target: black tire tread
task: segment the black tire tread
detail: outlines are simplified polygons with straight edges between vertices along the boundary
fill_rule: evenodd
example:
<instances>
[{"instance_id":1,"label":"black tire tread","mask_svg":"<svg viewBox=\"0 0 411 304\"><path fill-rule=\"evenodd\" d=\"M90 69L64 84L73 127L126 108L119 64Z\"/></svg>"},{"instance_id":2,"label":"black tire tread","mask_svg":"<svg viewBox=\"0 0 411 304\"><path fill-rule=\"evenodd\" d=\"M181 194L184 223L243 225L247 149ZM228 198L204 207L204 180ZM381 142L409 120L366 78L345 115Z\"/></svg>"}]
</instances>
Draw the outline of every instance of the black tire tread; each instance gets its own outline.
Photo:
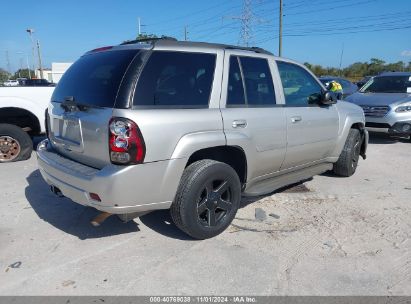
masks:
<instances>
[{"instance_id":1,"label":"black tire tread","mask_svg":"<svg viewBox=\"0 0 411 304\"><path fill-rule=\"evenodd\" d=\"M333 165L333 173L339 176L346 177L352 176L355 172L355 168L353 169L351 164L352 160L352 150L358 137L360 137L360 130L352 128L350 130L342 151L337 162Z\"/></svg>"},{"instance_id":2,"label":"black tire tread","mask_svg":"<svg viewBox=\"0 0 411 304\"><path fill-rule=\"evenodd\" d=\"M29 135L19 127L11 124L0 124L0 136L2 135L6 135L12 137L18 141L20 145L21 150L19 156L9 162L13 162L30 159L33 148L33 143Z\"/></svg>"},{"instance_id":3,"label":"black tire tread","mask_svg":"<svg viewBox=\"0 0 411 304\"><path fill-rule=\"evenodd\" d=\"M171 206L170 210L171 216L173 220L177 227L187 234L194 238L198 239L202 239L197 236L192 234L187 224L182 219L181 215L185 213L183 201L183 198L187 196L189 191L191 190L198 176L205 170L209 167L218 163L223 164L230 167L224 163L209 159L204 159L198 161L191 164L185 169L181 178L180 182L174 201ZM234 169L230 168L234 171Z\"/></svg>"},{"instance_id":4,"label":"black tire tread","mask_svg":"<svg viewBox=\"0 0 411 304\"><path fill-rule=\"evenodd\" d=\"M183 173L176 195L175 199L170 209L171 215L173 220L177 227L186 233L190 235L186 226L183 222L181 216L182 212L184 212L184 206L180 202L185 193L189 191L190 187L196 176L200 174L202 171L215 162L215 161L209 159L205 159L193 163L186 168ZM191 178L191 182L189 181Z\"/></svg>"}]
</instances>

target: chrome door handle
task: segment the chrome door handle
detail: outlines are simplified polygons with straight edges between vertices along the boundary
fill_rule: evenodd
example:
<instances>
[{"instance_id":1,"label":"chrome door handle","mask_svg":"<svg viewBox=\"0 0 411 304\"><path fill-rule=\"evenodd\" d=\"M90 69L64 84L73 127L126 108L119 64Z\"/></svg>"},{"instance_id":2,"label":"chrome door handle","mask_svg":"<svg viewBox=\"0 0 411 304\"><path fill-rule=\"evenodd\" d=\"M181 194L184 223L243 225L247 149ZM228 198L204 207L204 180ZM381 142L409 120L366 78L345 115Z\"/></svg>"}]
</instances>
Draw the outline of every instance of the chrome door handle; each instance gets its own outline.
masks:
<instances>
[{"instance_id":1,"label":"chrome door handle","mask_svg":"<svg viewBox=\"0 0 411 304\"><path fill-rule=\"evenodd\" d=\"M234 120L232 123L232 127L235 128L244 128L248 125L247 124L246 120Z\"/></svg>"},{"instance_id":2,"label":"chrome door handle","mask_svg":"<svg viewBox=\"0 0 411 304\"><path fill-rule=\"evenodd\" d=\"M291 121L292 123L296 123L302 121L302 117L300 116L293 116L295 117L291 117Z\"/></svg>"}]
</instances>

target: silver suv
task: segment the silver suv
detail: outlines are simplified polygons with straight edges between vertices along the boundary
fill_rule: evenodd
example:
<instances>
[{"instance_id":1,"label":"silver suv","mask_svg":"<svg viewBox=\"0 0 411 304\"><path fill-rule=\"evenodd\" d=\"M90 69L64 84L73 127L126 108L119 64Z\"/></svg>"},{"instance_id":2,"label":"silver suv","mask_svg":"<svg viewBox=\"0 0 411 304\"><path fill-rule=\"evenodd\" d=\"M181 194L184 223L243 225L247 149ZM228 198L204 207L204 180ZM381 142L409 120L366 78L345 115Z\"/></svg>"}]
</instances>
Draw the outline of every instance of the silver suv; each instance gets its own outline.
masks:
<instances>
[{"instance_id":1,"label":"silver suv","mask_svg":"<svg viewBox=\"0 0 411 304\"><path fill-rule=\"evenodd\" d=\"M374 77L373 77L356 93L346 98L346 100L362 107L364 111L366 119L366 127L374 128L385 131L392 135L407 136L411 135L411 72L386 72Z\"/></svg>"},{"instance_id":2,"label":"silver suv","mask_svg":"<svg viewBox=\"0 0 411 304\"><path fill-rule=\"evenodd\" d=\"M80 204L93 207L108 214L116 214L125 221L150 211L170 208L173 220L178 227L194 238L201 239L213 237L225 230L231 223L240 205L241 196L252 196L268 194L281 187L298 182L330 170L341 176L350 176L355 172L360 155L365 158L368 138L362 109L355 105L334 99L313 74L302 65L286 59L274 57L271 53L257 48L241 48L227 45L173 41L168 38L141 43L131 43L89 51L69 68L54 91L47 115L48 138L39 145L37 154L40 172L55 193L67 197Z\"/></svg>"}]
</instances>

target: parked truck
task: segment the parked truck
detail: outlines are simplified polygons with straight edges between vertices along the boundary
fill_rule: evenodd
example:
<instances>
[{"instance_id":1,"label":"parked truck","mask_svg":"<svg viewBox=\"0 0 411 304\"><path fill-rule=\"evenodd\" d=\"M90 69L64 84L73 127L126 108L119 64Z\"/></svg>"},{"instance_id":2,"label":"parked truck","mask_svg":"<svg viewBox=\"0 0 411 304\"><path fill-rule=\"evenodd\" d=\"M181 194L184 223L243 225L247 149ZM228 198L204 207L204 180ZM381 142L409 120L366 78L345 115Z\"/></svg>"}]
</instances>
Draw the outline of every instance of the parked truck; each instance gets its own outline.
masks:
<instances>
[{"instance_id":1,"label":"parked truck","mask_svg":"<svg viewBox=\"0 0 411 304\"><path fill-rule=\"evenodd\" d=\"M55 87L0 87L0 163L16 161L29 159L33 148L33 143L32 138L45 133L45 111Z\"/></svg>"}]
</instances>

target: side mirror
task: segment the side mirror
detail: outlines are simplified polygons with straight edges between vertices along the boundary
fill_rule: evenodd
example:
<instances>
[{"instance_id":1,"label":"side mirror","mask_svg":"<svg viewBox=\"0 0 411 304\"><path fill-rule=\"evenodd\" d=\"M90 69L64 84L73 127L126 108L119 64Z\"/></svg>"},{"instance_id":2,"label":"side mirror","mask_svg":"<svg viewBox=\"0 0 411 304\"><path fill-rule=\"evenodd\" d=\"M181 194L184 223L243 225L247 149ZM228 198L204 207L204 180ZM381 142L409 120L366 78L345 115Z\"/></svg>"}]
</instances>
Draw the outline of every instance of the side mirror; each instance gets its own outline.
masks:
<instances>
[{"instance_id":1,"label":"side mirror","mask_svg":"<svg viewBox=\"0 0 411 304\"><path fill-rule=\"evenodd\" d=\"M337 97L335 93L329 91L325 91L321 94L321 98L320 103L324 105L329 105L336 104L337 102Z\"/></svg>"},{"instance_id":2,"label":"side mirror","mask_svg":"<svg viewBox=\"0 0 411 304\"><path fill-rule=\"evenodd\" d=\"M337 98L336 94L330 91L324 91L320 93L315 93L309 96L308 100L310 105L311 104L328 105L336 104L335 103L337 102Z\"/></svg>"}]
</instances>

